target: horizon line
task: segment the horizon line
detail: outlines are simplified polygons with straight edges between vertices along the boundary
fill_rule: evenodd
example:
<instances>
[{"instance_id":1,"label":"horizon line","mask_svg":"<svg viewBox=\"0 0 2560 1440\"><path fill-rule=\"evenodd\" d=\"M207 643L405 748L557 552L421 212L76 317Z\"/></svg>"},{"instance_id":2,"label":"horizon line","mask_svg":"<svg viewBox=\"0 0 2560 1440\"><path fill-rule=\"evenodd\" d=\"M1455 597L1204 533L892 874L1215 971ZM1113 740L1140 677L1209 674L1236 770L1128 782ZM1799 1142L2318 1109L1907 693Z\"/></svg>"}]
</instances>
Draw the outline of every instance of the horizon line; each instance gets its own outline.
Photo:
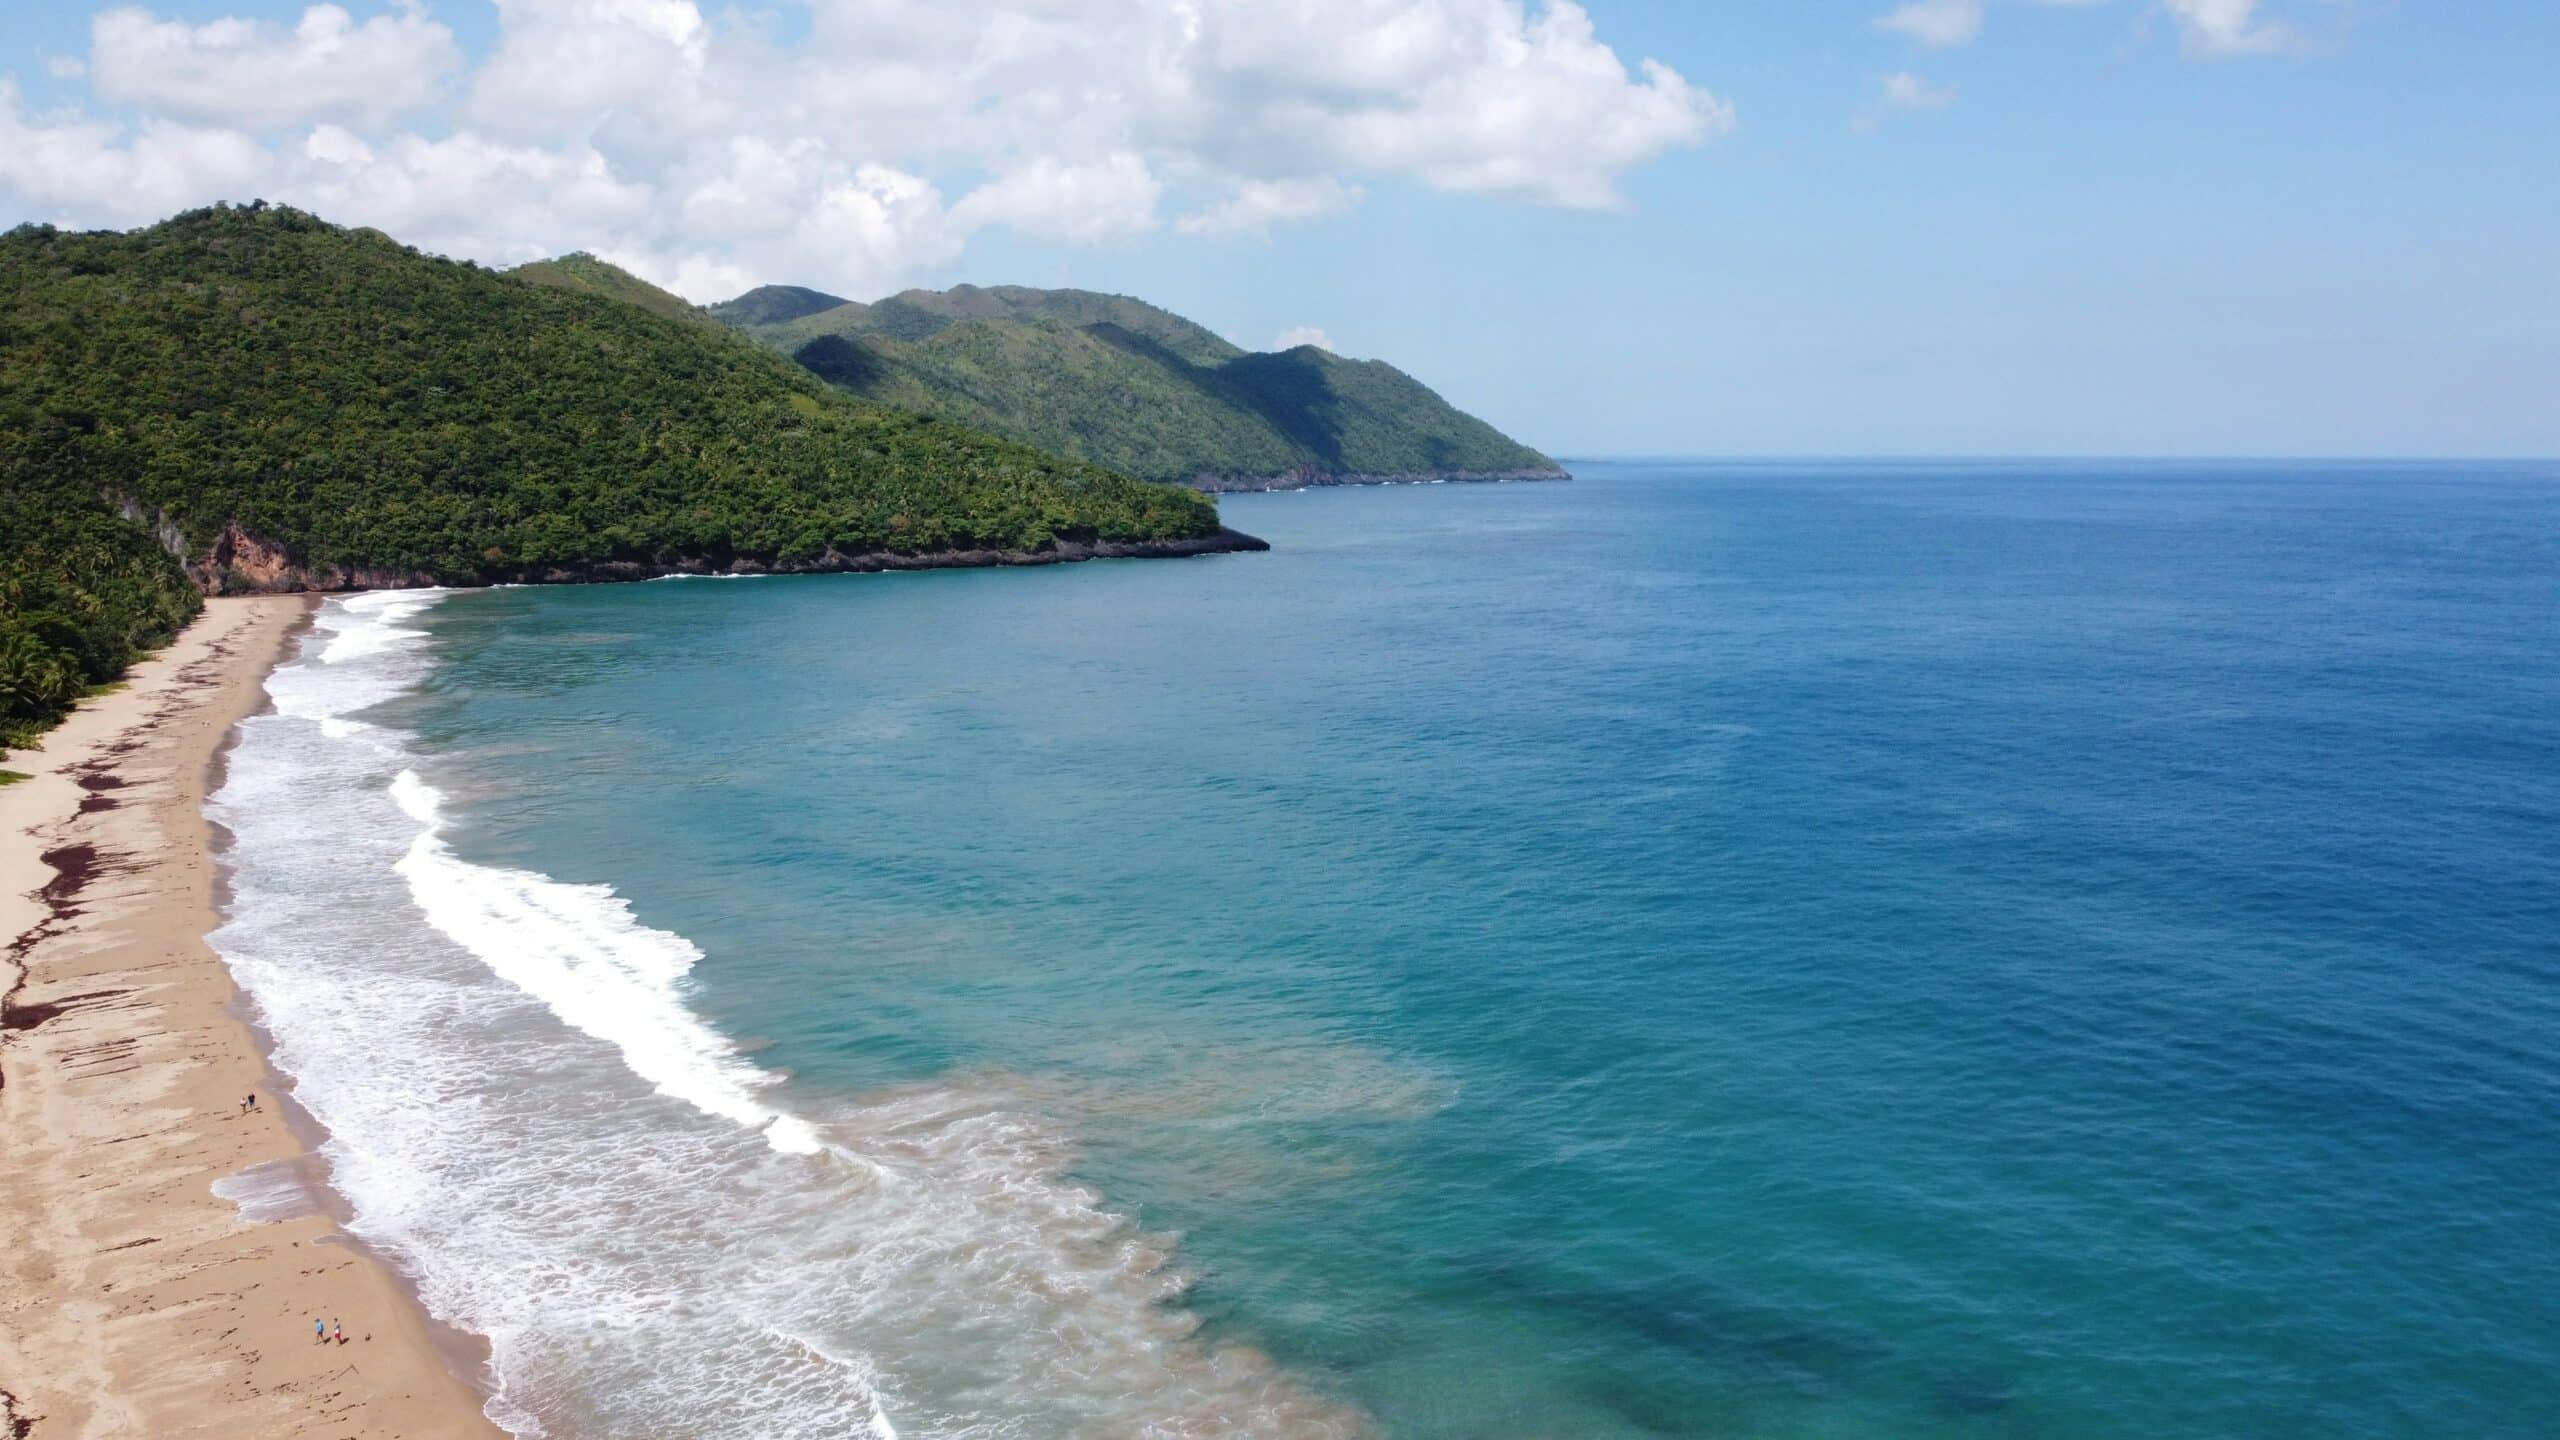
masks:
<instances>
[{"instance_id":1,"label":"horizon line","mask_svg":"<svg viewBox=\"0 0 2560 1440\"><path fill-rule=\"evenodd\" d=\"M2056 463L2298 465L2307 464L2397 464L2420 465L2537 464L2560 465L2560 454L2431 454L2409 453L2327 454L2303 453L2220 454L2201 452L2162 452L2147 454L2092 452L1709 452L1631 451L1610 453L1565 453L1555 456L1558 464L1590 463L1793 464L2047 464Z\"/></svg>"}]
</instances>

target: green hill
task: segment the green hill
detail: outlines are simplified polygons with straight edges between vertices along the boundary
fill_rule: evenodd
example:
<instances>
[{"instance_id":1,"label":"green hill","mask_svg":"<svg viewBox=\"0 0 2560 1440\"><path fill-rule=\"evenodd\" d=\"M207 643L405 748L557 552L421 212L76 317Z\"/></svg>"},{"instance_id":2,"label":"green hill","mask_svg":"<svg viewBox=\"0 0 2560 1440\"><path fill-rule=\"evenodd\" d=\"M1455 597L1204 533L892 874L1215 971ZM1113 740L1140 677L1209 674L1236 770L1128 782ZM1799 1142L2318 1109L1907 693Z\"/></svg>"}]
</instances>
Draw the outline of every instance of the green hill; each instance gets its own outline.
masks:
<instances>
[{"instance_id":1,"label":"green hill","mask_svg":"<svg viewBox=\"0 0 2560 1440\"><path fill-rule=\"evenodd\" d=\"M629 303L664 317L699 323L711 322L711 318L701 309L680 298L590 254L579 252L517 266L507 274L528 282L599 295Z\"/></svg>"},{"instance_id":2,"label":"green hill","mask_svg":"<svg viewBox=\"0 0 2560 1440\"><path fill-rule=\"evenodd\" d=\"M970 425L1133 475L1218 489L1395 478L1562 476L1555 462L1458 410L1419 382L1383 362L1349 360L1310 346L1276 354L1245 352L1204 327L1133 298L1076 290L962 286L946 291L910 291L867 305L793 287L768 287L709 308L711 314L748 332L848 393Z\"/></svg>"},{"instance_id":3,"label":"green hill","mask_svg":"<svg viewBox=\"0 0 2560 1440\"><path fill-rule=\"evenodd\" d=\"M849 303L842 298L802 287L782 285L766 285L729 301L707 306L707 312L725 323L743 327L783 323Z\"/></svg>"},{"instance_id":4,"label":"green hill","mask_svg":"<svg viewBox=\"0 0 2560 1440\"><path fill-rule=\"evenodd\" d=\"M567 261L543 284L421 254L376 232L342 229L288 208L203 209L133 233L72 233L25 225L0 237L0 717L0 730L41 722L174 629L205 591L612 578L701 569L849 569L948 563L1030 563L1102 553L1185 553L1259 545L1221 529L1211 501L964 428L852 399L733 333L609 298Z\"/></svg>"}]
</instances>

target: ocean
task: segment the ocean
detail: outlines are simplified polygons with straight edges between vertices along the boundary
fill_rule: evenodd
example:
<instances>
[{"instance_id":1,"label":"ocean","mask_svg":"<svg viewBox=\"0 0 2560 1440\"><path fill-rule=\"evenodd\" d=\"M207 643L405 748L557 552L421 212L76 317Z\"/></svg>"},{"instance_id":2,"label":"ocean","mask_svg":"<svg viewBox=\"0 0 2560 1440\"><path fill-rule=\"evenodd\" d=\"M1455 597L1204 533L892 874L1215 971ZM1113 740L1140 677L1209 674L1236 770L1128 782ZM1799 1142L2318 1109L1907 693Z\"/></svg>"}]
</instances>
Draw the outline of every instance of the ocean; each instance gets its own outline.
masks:
<instances>
[{"instance_id":1,"label":"ocean","mask_svg":"<svg viewBox=\"0 0 2560 1440\"><path fill-rule=\"evenodd\" d=\"M501 1421L524 1437L1415 1437L1450 1440L2553 1436L2560 1418L2560 465L1628 462L1580 465L1573 483L1329 490L1224 498L1271 554L1046 568L359 596L330 600L237 742L216 802L231 898L216 944L239 975L362 1235L406 1266L431 1309L492 1341Z\"/></svg>"}]
</instances>

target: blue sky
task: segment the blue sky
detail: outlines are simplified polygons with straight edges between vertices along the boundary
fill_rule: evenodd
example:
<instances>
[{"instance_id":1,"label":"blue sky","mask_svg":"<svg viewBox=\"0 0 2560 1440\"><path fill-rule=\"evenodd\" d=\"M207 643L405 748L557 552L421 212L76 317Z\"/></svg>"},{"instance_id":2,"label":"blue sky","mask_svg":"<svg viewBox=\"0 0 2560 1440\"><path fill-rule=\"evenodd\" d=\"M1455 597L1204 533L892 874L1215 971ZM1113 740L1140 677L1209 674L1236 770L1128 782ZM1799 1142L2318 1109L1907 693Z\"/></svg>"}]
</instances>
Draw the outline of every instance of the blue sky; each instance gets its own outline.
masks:
<instances>
[{"instance_id":1,"label":"blue sky","mask_svg":"<svg viewBox=\"0 0 2560 1440\"><path fill-rule=\"evenodd\" d=\"M680 0L349 1L336 28L294 4L165 0L141 9L11 6L0 20L0 218L125 226L200 200L264 193L491 263L589 247L702 298L752 280L794 280L865 296L910 283L1064 283L1139 294L1256 346L1311 327L1342 353L1390 359L1519 436L1561 454L2560 455L2560 6L2354 0L1924 0L1898 22L1885 4L1530 0L1170 0L834 0L725 11Z\"/></svg>"}]
</instances>

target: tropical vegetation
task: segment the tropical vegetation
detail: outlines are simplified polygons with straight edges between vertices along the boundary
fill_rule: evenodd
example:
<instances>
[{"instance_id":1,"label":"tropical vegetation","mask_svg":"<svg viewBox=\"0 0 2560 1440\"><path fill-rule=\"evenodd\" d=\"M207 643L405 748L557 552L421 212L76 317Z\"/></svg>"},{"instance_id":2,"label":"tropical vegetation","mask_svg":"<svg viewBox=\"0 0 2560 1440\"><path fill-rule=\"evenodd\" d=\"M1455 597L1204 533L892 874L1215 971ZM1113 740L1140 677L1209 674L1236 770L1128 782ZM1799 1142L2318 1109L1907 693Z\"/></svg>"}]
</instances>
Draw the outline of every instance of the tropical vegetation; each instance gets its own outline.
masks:
<instances>
[{"instance_id":1,"label":"tropical vegetation","mask_svg":"<svg viewBox=\"0 0 2560 1440\"><path fill-rule=\"evenodd\" d=\"M1310 344L1271 354L1248 352L1198 324L1133 298L1086 291L964 286L945 291L913 290L867 305L799 287L769 286L707 308L852 395L955 421L1146 479L1227 487L1361 477L1560 474L1555 462L1455 408L1423 384L1385 362L1350 360Z\"/></svg>"},{"instance_id":2,"label":"tropical vegetation","mask_svg":"<svg viewBox=\"0 0 2560 1440\"><path fill-rule=\"evenodd\" d=\"M632 292L587 256L521 278L425 255L374 231L340 228L293 209L252 205L198 210L141 231L76 233L23 225L0 239L0 730L19 736L174 632L208 591L429 581L461 584L698 566L813 564L844 556L1046 551L1067 542L1186 541L1219 531L1208 498L842 394L766 348Z\"/></svg>"},{"instance_id":3,"label":"tropical vegetation","mask_svg":"<svg viewBox=\"0 0 2560 1440\"><path fill-rule=\"evenodd\" d=\"M0 453L0 596L0 748L15 747L56 720L84 695L119 676L134 659L163 643L201 608L202 600L176 560L147 529L124 519L89 496L47 482L12 447Z\"/></svg>"}]
</instances>

